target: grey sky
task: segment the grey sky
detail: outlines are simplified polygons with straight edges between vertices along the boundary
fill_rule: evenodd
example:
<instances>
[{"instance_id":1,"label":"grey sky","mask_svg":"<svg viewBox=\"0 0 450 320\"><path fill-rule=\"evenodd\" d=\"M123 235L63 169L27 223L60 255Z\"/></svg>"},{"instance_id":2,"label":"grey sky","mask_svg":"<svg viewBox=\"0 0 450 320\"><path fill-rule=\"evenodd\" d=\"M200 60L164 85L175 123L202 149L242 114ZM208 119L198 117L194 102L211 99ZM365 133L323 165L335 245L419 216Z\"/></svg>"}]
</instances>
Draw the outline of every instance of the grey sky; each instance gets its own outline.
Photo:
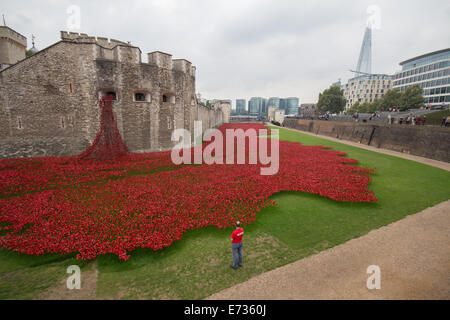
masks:
<instances>
[{"instance_id":1,"label":"grey sky","mask_svg":"<svg viewBox=\"0 0 450 320\"><path fill-rule=\"evenodd\" d=\"M67 30L67 8L73 4L81 8L81 28L75 31L131 42L145 53L158 50L170 53L176 58L186 58L197 66L197 90L206 98L232 99L243 98L248 100L251 96L278 97L298 96L301 103L316 102L319 93L340 78L345 82L351 75L348 69L355 69L368 15L365 10L371 5L376 5L380 10L380 28L373 31L373 72L391 74L400 69L398 63L411 57L450 46L450 2L444 0L346 1L326 0L319 1L269 0L140 0L118 1L107 0L83 1L48 0L34 1L12 0L1 0L0 11L6 15L7 25L27 37L31 47L31 34L35 34L37 48L42 49L59 40L59 30Z\"/></svg>"}]
</instances>

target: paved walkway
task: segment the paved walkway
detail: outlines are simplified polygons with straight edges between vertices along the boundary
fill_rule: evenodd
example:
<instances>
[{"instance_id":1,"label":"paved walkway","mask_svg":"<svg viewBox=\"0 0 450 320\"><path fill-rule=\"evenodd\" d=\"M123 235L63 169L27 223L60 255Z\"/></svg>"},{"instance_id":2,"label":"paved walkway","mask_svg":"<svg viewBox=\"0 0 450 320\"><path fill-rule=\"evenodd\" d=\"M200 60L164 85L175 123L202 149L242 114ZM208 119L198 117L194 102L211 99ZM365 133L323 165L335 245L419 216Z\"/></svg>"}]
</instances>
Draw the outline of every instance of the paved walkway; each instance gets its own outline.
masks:
<instances>
[{"instance_id":1,"label":"paved walkway","mask_svg":"<svg viewBox=\"0 0 450 320\"><path fill-rule=\"evenodd\" d=\"M247 281L212 295L208 299L246 300L251 299L271 300L284 299L450 299L450 200L440 204L387 226L372 231L366 235L330 249L255 277ZM320 136L327 139L420 162L450 171L450 164L438 161L387 150L379 149L351 142ZM372 265L379 265L381 273L381 289L368 290L366 283L369 276L366 269Z\"/></svg>"}]
</instances>

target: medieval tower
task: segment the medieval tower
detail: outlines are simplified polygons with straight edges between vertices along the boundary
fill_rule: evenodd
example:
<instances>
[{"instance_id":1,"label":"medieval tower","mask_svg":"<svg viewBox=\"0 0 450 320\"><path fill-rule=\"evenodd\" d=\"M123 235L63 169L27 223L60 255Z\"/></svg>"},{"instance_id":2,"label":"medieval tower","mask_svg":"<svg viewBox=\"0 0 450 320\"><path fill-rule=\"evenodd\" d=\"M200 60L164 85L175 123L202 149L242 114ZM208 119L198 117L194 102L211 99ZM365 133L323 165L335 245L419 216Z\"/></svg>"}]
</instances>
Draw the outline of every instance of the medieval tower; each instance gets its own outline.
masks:
<instances>
[{"instance_id":1,"label":"medieval tower","mask_svg":"<svg viewBox=\"0 0 450 320\"><path fill-rule=\"evenodd\" d=\"M114 95L113 108L119 132L131 152L145 152L167 150L177 143L171 141L171 135L174 129L183 128L193 132L194 120L202 121L203 130L216 127L228 121L229 113L226 106L218 106L210 108L197 104L195 83L196 69L187 59L172 59L172 55L158 51L148 53L146 62L141 61L141 49L123 41L61 31L61 40L23 60L27 40L8 28L3 28L3 32L9 32L9 37L16 37L16 51L10 50L14 54L5 56L5 62L15 63L0 71L0 146L2 150L0 157L63 155L74 155L83 152L93 141L98 131L100 119L99 100L104 95ZM23 55L18 54L19 49L23 50Z\"/></svg>"}]
</instances>

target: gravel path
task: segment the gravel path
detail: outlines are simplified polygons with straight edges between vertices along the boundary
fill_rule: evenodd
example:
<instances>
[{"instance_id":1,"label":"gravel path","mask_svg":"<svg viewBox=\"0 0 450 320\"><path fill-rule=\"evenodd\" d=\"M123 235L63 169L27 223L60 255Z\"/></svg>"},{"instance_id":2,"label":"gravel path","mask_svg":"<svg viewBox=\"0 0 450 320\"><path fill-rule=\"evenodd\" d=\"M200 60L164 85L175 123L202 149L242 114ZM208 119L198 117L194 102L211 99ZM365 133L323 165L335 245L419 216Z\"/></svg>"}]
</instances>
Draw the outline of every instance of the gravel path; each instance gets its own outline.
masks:
<instances>
[{"instance_id":1,"label":"gravel path","mask_svg":"<svg viewBox=\"0 0 450 320\"><path fill-rule=\"evenodd\" d=\"M450 200L374 231L366 235L317 254L257 276L245 282L212 295L206 299L250 300L255 299L263 300L292 299L450 299ZM318 136L326 139L431 165L450 171L450 164L438 161L336 139L324 136ZM381 288L369 290L366 282L370 276L367 272L367 268L372 265L379 265L381 276ZM301 131L306 134L316 135Z\"/></svg>"}]
</instances>

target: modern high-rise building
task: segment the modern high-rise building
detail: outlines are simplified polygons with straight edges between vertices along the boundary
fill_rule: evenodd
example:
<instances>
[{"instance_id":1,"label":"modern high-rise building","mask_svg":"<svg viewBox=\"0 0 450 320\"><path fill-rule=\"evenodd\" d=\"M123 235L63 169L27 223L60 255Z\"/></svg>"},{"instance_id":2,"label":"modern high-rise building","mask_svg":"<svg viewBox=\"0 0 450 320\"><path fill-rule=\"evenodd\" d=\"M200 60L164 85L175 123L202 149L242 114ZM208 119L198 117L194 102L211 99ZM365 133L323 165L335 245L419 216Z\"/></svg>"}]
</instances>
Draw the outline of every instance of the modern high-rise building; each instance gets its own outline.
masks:
<instances>
[{"instance_id":1,"label":"modern high-rise building","mask_svg":"<svg viewBox=\"0 0 450 320\"><path fill-rule=\"evenodd\" d=\"M262 102L261 102L262 104L261 111L260 115L267 115L268 111L268 100L266 98L262 98Z\"/></svg>"},{"instance_id":2,"label":"modern high-rise building","mask_svg":"<svg viewBox=\"0 0 450 320\"><path fill-rule=\"evenodd\" d=\"M262 98L260 97L253 97L249 100L248 105L248 111L249 115L256 116L257 116L261 115L262 107Z\"/></svg>"},{"instance_id":3,"label":"modern high-rise building","mask_svg":"<svg viewBox=\"0 0 450 320\"><path fill-rule=\"evenodd\" d=\"M277 108L275 109L281 109L280 106L280 98L276 97L272 97L268 99L267 107L268 106L269 107L273 106Z\"/></svg>"},{"instance_id":4,"label":"modern high-rise building","mask_svg":"<svg viewBox=\"0 0 450 320\"><path fill-rule=\"evenodd\" d=\"M276 97L272 97L268 99L259 97L252 97L248 102L248 114L255 116L268 116L270 106L278 110L284 110L286 115L294 115L298 114L299 102L299 98L293 97L284 99ZM236 100L237 107L239 100Z\"/></svg>"},{"instance_id":5,"label":"modern high-rise building","mask_svg":"<svg viewBox=\"0 0 450 320\"><path fill-rule=\"evenodd\" d=\"M366 102L372 102L376 99L382 98L386 92L392 88L392 76L385 74L372 74L372 31L371 26L366 27L358 61L354 78L349 79L347 84L340 86L344 91L344 95L347 101L345 108L348 109L357 102L363 103Z\"/></svg>"},{"instance_id":6,"label":"modern high-rise building","mask_svg":"<svg viewBox=\"0 0 450 320\"><path fill-rule=\"evenodd\" d=\"M371 74L372 70L372 30L370 26L368 26L365 31L362 45L356 69L357 72Z\"/></svg>"},{"instance_id":7,"label":"modern high-rise building","mask_svg":"<svg viewBox=\"0 0 450 320\"><path fill-rule=\"evenodd\" d=\"M236 102L236 113L239 115L245 115L247 113L246 110L246 100L244 99L237 99Z\"/></svg>"},{"instance_id":8,"label":"modern high-rise building","mask_svg":"<svg viewBox=\"0 0 450 320\"><path fill-rule=\"evenodd\" d=\"M357 102L363 103L366 102L372 102L376 99L381 99L387 91L389 91L392 87L392 76L385 74L372 74L368 75L363 75L350 79L349 80L344 89L344 95L347 101L345 109L349 109Z\"/></svg>"},{"instance_id":9,"label":"modern high-rise building","mask_svg":"<svg viewBox=\"0 0 450 320\"><path fill-rule=\"evenodd\" d=\"M287 100L282 98L281 100L280 98L280 107L278 107L282 110L286 110L286 104Z\"/></svg>"},{"instance_id":10,"label":"modern high-rise building","mask_svg":"<svg viewBox=\"0 0 450 320\"><path fill-rule=\"evenodd\" d=\"M416 84L417 84L424 89L423 95L427 104L450 104L450 48L445 49L429 53L401 62L402 70L394 75L393 87L403 91L407 88Z\"/></svg>"},{"instance_id":11,"label":"modern high-rise building","mask_svg":"<svg viewBox=\"0 0 450 320\"><path fill-rule=\"evenodd\" d=\"M285 114L288 115L297 115L299 110L299 98L293 97L291 97L286 99L286 107Z\"/></svg>"}]
</instances>

